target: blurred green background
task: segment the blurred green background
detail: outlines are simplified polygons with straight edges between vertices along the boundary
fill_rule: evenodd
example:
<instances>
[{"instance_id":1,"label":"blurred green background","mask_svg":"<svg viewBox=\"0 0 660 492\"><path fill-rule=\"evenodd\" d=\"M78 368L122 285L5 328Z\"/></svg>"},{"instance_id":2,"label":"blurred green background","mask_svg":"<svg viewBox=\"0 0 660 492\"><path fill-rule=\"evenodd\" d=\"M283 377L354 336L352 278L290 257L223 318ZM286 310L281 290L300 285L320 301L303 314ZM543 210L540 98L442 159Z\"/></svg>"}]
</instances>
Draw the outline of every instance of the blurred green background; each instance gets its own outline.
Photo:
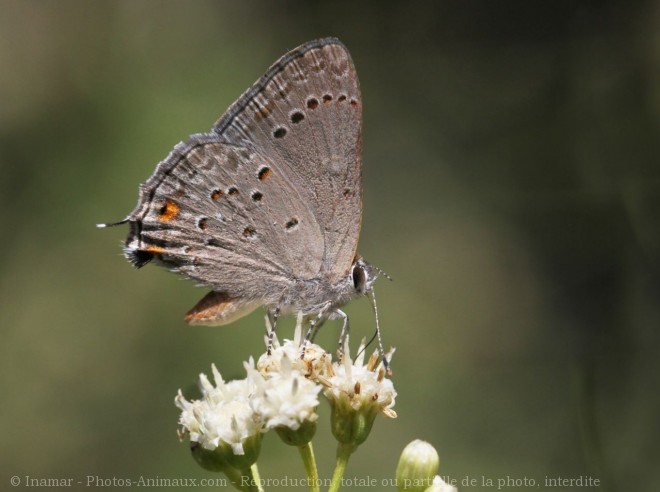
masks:
<instances>
[{"instance_id":1,"label":"blurred green background","mask_svg":"<svg viewBox=\"0 0 660 492\"><path fill-rule=\"evenodd\" d=\"M401 448L414 437L434 443L441 456L441 474L460 480L487 478L535 479L543 490L545 477L598 477L604 490L656 490L660 481L660 333L660 5L656 2L574 1L302 2L0 1L0 139L2 247L0 271L2 418L2 488L11 476L99 478L207 477L176 438L175 390L194 387L196 376L215 362L226 378L243 377L242 361L263 351L262 311L226 328L190 328L181 317L205 292L153 265L137 272L120 255L126 227L98 230L93 224L121 219L136 205L137 187L180 139L209 129L221 113L281 54L312 38L337 35L350 49L360 77L364 103L364 216L360 252L396 279L376 285L385 343L397 347L394 363L398 419L377 421L371 437L350 462L346 476L392 478ZM297 454L270 435L265 440L261 469L263 477L303 476ZM324 403L316 446L322 476L330 477L334 451ZM349 306L354 336L371 336L375 324L366 299ZM328 323L319 340L333 348L340 327ZM279 332L290 336L292 320L286 320Z\"/></svg>"}]
</instances>

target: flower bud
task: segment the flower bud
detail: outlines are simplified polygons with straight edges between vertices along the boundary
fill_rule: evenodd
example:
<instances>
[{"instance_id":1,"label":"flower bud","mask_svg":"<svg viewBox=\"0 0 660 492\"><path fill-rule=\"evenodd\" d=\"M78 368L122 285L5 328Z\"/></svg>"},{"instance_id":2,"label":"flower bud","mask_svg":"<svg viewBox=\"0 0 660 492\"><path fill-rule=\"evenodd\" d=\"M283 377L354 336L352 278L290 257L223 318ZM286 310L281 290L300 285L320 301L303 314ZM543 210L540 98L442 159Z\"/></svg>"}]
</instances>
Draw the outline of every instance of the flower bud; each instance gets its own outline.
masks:
<instances>
[{"instance_id":1,"label":"flower bud","mask_svg":"<svg viewBox=\"0 0 660 492\"><path fill-rule=\"evenodd\" d=\"M335 437L340 443L353 446L358 446L366 440L370 432L376 416L380 413L389 418L396 418L396 413L392 408L395 402L396 392L391 380L386 377L382 362L378 364L378 357L375 352L365 364L364 357L364 340L358 350L359 354L354 361L350 358L347 336L344 346L343 359L333 364L330 372L323 381L325 387L324 394L330 403L331 407L331 429Z\"/></svg>"},{"instance_id":2,"label":"flower bud","mask_svg":"<svg viewBox=\"0 0 660 492\"><path fill-rule=\"evenodd\" d=\"M261 433L257 433L243 439L241 443L243 452L243 454L239 454L235 452L235 446L223 442L218 446L217 450L223 453L225 459L229 465L238 470L241 471L249 469L257 460L260 455L262 435Z\"/></svg>"},{"instance_id":3,"label":"flower bud","mask_svg":"<svg viewBox=\"0 0 660 492\"><path fill-rule=\"evenodd\" d=\"M190 447L193 457L201 467L209 471L216 472L221 472L225 470L228 465L222 453L218 451L218 449L211 450L203 448L198 442L191 442Z\"/></svg>"},{"instance_id":4,"label":"flower bud","mask_svg":"<svg viewBox=\"0 0 660 492\"><path fill-rule=\"evenodd\" d=\"M274 428L282 440L286 444L299 447L308 444L314 436L316 431L316 422L310 421L303 421L296 430L286 426L279 426Z\"/></svg>"},{"instance_id":5,"label":"flower bud","mask_svg":"<svg viewBox=\"0 0 660 492\"><path fill-rule=\"evenodd\" d=\"M433 446L426 442L421 440L414 440L404 448L399 461L396 472L397 487L401 491L406 491L421 492L432 486L434 477L439 467L439 456Z\"/></svg>"},{"instance_id":6,"label":"flower bud","mask_svg":"<svg viewBox=\"0 0 660 492\"><path fill-rule=\"evenodd\" d=\"M344 395L340 395L338 398L330 400L331 404L331 430L335 438L341 443L357 446L363 443L369 435L378 412L377 406L373 405L368 405L355 409Z\"/></svg>"}]
</instances>

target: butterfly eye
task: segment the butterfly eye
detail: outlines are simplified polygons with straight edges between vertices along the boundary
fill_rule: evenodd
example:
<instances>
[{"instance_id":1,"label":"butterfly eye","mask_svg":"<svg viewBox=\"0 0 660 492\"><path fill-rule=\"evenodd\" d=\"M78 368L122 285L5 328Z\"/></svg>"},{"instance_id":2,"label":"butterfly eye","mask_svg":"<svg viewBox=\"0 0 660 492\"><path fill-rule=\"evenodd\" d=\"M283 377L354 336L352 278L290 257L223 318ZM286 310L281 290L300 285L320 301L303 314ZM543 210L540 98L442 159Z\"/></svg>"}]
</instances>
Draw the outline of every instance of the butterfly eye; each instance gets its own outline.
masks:
<instances>
[{"instance_id":1,"label":"butterfly eye","mask_svg":"<svg viewBox=\"0 0 660 492\"><path fill-rule=\"evenodd\" d=\"M353 282L355 290L361 294L366 293L367 289L367 284L368 276L366 271L363 265L359 263L356 263L353 268L352 273Z\"/></svg>"}]
</instances>

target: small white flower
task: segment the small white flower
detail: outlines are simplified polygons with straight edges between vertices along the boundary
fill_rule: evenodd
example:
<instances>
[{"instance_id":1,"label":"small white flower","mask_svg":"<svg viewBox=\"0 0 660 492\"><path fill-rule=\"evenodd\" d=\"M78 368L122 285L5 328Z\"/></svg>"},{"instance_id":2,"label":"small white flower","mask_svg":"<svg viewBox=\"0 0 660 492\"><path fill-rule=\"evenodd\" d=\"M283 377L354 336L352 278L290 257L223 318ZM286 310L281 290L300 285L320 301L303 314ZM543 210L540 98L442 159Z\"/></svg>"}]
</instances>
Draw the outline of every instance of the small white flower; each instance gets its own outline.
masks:
<instances>
[{"instance_id":1,"label":"small white flower","mask_svg":"<svg viewBox=\"0 0 660 492\"><path fill-rule=\"evenodd\" d=\"M396 418L396 412L391 408L395 405L396 391L391 380L385 377L385 371L382 361L378 363L378 353L374 352L365 365L364 363L365 351L365 344L364 339L358 350L359 354L354 362L350 357L347 336L344 345L343 360L332 364L332 370L329 378L322 381L325 386L324 394L331 402L346 398L353 410L359 410L364 407L377 406L379 411L389 418ZM389 361L395 350L391 350L387 355Z\"/></svg>"},{"instance_id":2,"label":"small white flower","mask_svg":"<svg viewBox=\"0 0 660 492\"><path fill-rule=\"evenodd\" d=\"M243 444L246 439L259 433L262 428L262 422L252 410L249 403L250 392L253 386L248 379L233 381L225 383L217 369L213 366L215 385L212 384L204 374L200 374L200 386L204 399L190 402L185 399L180 390L174 402L182 411L179 421L184 431L189 433L191 442L198 442L203 448L211 450L217 448L223 443L230 445L234 454L239 455L245 454Z\"/></svg>"},{"instance_id":3,"label":"small white flower","mask_svg":"<svg viewBox=\"0 0 660 492\"><path fill-rule=\"evenodd\" d=\"M322 387L303 376L299 370L294 369L291 361L285 352L279 361L280 371L272 371L262 375L250 364L245 365L251 380L258 382L257 390L250 400L251 409L262 418L267 429L286 427L292 430L297 430L304 421L313 422L318 418L316 411L319 401L317 396Z\"/></svg>"},{"instance_id":4,"label":"small white flower","mask_svg":"<svg viewBox=\"0 0 660 492\"><path fill-rule=\"evenodd\" d=\"M347 336L345 342L342 360L331 365L327 377L319 377L320 382L325 386L324 393L332 406L331 421L331 429L334 436L341 444L353 447L357 447L366 440L371 430L374 420L379 412L390 418L396 418L396 413L392 408L395 402L396 392L391 381L384 376L386 372L382 363L378 363L378 353L373 354L364 365L364 354L365 342L361 344L355 362L350 359ZM388 358L392 355L393 351L389 351Z\"/></svg>"},{"instance_id":5,"label":"small white flower","mask_svg":"<svg viewBox=\"0 0 660 492\"><path fill-rule=\"evenodd\" d=\"M293 340L286 339L281 344L276 334L273 334L271 353L264 353L257 362L257 368L264 375L282 370L282 361L285 357L291 364L293 369L298 371L308 379L317 380L319 376L325 374L328 370L333 357L318 345L303 340L302 331L303 314L299 312ZM271 333L271 327L268 318L266 318L267 333ZM269 345L268 336L266 336L266 344Z\"/></svg>"}]
</instances>

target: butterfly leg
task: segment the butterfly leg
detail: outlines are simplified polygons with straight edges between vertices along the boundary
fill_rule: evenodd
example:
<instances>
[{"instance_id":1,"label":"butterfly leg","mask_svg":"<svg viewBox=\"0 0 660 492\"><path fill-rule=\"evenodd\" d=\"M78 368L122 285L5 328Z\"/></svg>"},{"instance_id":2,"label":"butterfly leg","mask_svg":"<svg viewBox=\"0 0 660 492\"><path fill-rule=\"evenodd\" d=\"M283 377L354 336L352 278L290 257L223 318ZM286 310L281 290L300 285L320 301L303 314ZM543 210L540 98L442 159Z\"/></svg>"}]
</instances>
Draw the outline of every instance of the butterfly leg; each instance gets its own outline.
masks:
<instances>
[{"instance_id":1,"label":"butterfly leg","mask_svg":"<svg viewBox=\"0 0 660 492\"><path fill-rule=\"evenodd\" d=\"M268 309L268 315L270 327L268 334L267 351L267 355L271 356L273 344L273 339L276 329L277 321L280 315L280 307L278 306L273 310Z\"/></svg>"},{"instance_id":2,"label":"butterfly leg","mask_svg":"<svg viewBox=\"0 0 660 492\"><path fill-rule=\"evenodd\" d=\"M338 360L342 361L343 355L344 345L345 341L349 334L349 320L348 315L339 309L335 309L334 314L343 319L343 324L339 339L337 354L338 356Z\"/></svg>"},{"instance_id":3,"label":"butterfly leg","mask_svg":"<svg viewBox=\"0 0 660 492\"><path fill-rule=\"evenodd\" d=\"M327 317L323 317L323 318L319 320L315 323L313 333L311 334L310 341L313 343L322 326L323 326L325 322L328 318Z\"/></svg>"},{"instance_id":4,"label":"butterfly leg","mask_svg":"<svg viewBox=\"0 0 660 492\"><path fill-rule=\"evenodd\" d=\"M305 337L305 341L313 341L321 326L325 321L328 317L328 310L331 306L331 302L326 302L321 308L318 313L316 317L310 320L310 324Z\"/></svg>"},{"instance_id":5,"label":"butterfly leg","mask_svg":"<svg viewBox=\"0 0 660 492\"><path fill-rule=\"evenodd\" d=\"M315 318L310 317L306 319L310 320L309 321L309 326L306 333L305 338L302 344L301 359L303 359L305 354L306 345L311 342L313 342L319 330L322 325L328 318L328 311L331 306L331 302L328 302L322 306Z\"/></svg>"}]
</instances>

